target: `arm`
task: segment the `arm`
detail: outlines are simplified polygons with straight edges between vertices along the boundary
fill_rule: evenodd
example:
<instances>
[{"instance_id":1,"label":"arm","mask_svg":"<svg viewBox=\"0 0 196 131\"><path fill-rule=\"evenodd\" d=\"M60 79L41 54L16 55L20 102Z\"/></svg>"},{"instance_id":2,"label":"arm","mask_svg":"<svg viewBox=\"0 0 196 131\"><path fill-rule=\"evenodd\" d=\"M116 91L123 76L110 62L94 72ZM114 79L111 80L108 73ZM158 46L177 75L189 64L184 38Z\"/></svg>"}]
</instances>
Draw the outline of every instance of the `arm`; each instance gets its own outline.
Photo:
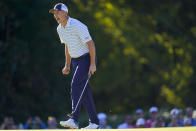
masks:
<instances>
[{"instance_id":1,"label":"arm","mask_svg":"<svg viewBox=\"0 0 196 131\"><path fill-rule=\"evenodd\" d=\"M95 44L94 44L93 40L91 40L85 43L88 45L90 57L90 64L89 73L94 74L94 73L96 70L96 64L95 60L96 54Z\"/></svg>"},{"instance_id":2,"label":"arm","mask_svg":"<svg viewBox=\"0 0 196 131\"><path fill-rule=\"evenodd\" d=\"M71 57L68 51L68 48L66 44L65 45L65 54L66 60L65 65L66 67L70 67L71 61Z\"/></svg>"},{"instance_id":3,"label":"arm","mask_svg":"<svg viewBox=\"0 0 196 131\"><path fill-rule=\"evenodd\" d=\"M96 51L94 42L91 40L85 43L88 45L90 57L90 65L95 66L96 65L95 62Z\"/></svg>"},{"instance_id":4,"label":"arm","mask_svg":"<svg viewBox=\"0 0 196 131\"><path fill-rule=\"evenodd\" d=\"M76 27L76 31L77 35L81 38L82 42L87 44L89 49L90 58L90 62L89 73L94 74L94 73L96 70L96 65L95 58L96 56L95 45L92 39L88 30L87 26L81 23L80 24L80 25Z\"/></svg>"},{"instance_id":5,"label":"arm","mask_svg":"<svg viewBox=\"0 0 196 131\"><path fill-rule=\"evenodd\" d=\"M63 74L68 75L70 71L71 57L68 51L68 48L66 44L65 45L65 58L66 56L65 66L62 71Z\"/></svg>"}]
</instances>

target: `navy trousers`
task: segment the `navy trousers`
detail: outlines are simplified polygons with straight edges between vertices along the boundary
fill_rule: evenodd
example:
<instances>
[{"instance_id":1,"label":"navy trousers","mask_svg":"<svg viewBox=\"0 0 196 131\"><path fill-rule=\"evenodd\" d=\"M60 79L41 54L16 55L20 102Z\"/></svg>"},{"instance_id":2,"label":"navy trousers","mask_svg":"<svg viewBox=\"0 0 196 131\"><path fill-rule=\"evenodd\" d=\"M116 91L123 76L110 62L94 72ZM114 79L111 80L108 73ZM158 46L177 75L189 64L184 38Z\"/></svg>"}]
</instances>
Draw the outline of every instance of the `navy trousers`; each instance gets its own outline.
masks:
<instances>
[{"instance_id":1,"label":"navy trousers","mask_svg":"<svg viewBox=\"0 0 196 131\"><path fill-rule=\"evenodd\" d=\"M80 96L83 89L85 85L88 75L89 68L90 64L90 55L88 54L79 58L72 58L72 69L74 74L73 75L71 86L71 90L72 108L72 112L74 111ZM97 118L95 106L92 94L90 89L89 82L87 85L84 93L80 103L77 108L77 109L73 114L72 119L74 119L77 123L79 118L81 106L82 105L84 106L86 111L87 111L89 117L89 121L93 123L99 124L98 118Z\"/></svg>"}]
</instances>

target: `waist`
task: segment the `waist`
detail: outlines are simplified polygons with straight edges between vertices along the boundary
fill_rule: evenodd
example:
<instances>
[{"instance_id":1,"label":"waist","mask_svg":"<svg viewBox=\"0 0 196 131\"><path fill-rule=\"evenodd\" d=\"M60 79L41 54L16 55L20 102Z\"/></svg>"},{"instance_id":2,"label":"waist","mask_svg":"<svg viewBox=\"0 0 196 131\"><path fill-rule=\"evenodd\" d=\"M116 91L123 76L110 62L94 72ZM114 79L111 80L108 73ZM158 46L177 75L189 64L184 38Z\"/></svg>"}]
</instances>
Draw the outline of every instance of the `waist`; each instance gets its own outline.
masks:
<instances>
[{"instance_id":1,"label":"waist","mask_svg":"<svg viewBox=\"0 0 196 131\"><path fill-rule=\"evenodd\" d=\"M88 53L86 53L76 58L72 58L72 59L76 59L76 60L84 57L90 54Z\"/></svg>"}]
</instances>

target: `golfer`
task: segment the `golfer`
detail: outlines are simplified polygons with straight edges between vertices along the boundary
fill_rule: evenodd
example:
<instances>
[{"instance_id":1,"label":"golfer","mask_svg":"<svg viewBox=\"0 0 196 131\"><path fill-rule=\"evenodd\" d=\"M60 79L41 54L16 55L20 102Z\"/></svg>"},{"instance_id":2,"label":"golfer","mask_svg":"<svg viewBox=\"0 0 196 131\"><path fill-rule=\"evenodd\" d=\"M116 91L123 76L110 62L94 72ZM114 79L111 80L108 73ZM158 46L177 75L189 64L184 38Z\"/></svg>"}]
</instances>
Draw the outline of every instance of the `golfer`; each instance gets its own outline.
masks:
<instances>
[{"instance_id":1,"label":"golfer","mask_svg":"<svg viewBox=\"0 0 196 131\"><path fill-rule=\"evenodd\" d=\"M99 126L99 122L97 117L96 112L95 106L91 91L88 83L86 87L85 92L78 107L75 111L76 106L82 91L84 87L87 80L88 76L89 73L94 74L96 70L96 57L95 46L93 41L89 33L87 26L81 22L75 19L68 16L68 10L67 6L62 3L58 3L49 12L54 14L54 16L59 25L58 24L57 30L61 43L65 44L65 55L66 59L65 66L62 70L62 74L68 75L70 71L70 66L72 63L73 76L71 86L72 111L73 115L72 116L69 120L60 122L61 126L67 127L70 128L78 129L78 121L80 113L81 104L84 106L88 114L89 118L89 125L82 129L97 129Z\"/></svg>"}]
</instances>

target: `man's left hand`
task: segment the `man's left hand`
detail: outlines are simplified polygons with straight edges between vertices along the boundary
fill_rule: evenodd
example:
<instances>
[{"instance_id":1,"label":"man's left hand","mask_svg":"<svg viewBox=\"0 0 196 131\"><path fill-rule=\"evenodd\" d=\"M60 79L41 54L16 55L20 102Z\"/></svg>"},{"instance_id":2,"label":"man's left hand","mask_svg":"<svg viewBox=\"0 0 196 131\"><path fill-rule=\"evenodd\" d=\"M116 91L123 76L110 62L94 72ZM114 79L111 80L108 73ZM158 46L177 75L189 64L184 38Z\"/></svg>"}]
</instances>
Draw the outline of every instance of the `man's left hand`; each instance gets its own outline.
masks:
<instances>
[{"instance_id":1,"label":"man's left hand","mask_svg":"<svg viewBox=\"0 0 196 131\"><path fill-rule=\"evenodd\" d=\"M91 73L93 75L95 73L96 69L96 65L90 65L89 69L89 73Z\"/></svg>"}]
</instances>

